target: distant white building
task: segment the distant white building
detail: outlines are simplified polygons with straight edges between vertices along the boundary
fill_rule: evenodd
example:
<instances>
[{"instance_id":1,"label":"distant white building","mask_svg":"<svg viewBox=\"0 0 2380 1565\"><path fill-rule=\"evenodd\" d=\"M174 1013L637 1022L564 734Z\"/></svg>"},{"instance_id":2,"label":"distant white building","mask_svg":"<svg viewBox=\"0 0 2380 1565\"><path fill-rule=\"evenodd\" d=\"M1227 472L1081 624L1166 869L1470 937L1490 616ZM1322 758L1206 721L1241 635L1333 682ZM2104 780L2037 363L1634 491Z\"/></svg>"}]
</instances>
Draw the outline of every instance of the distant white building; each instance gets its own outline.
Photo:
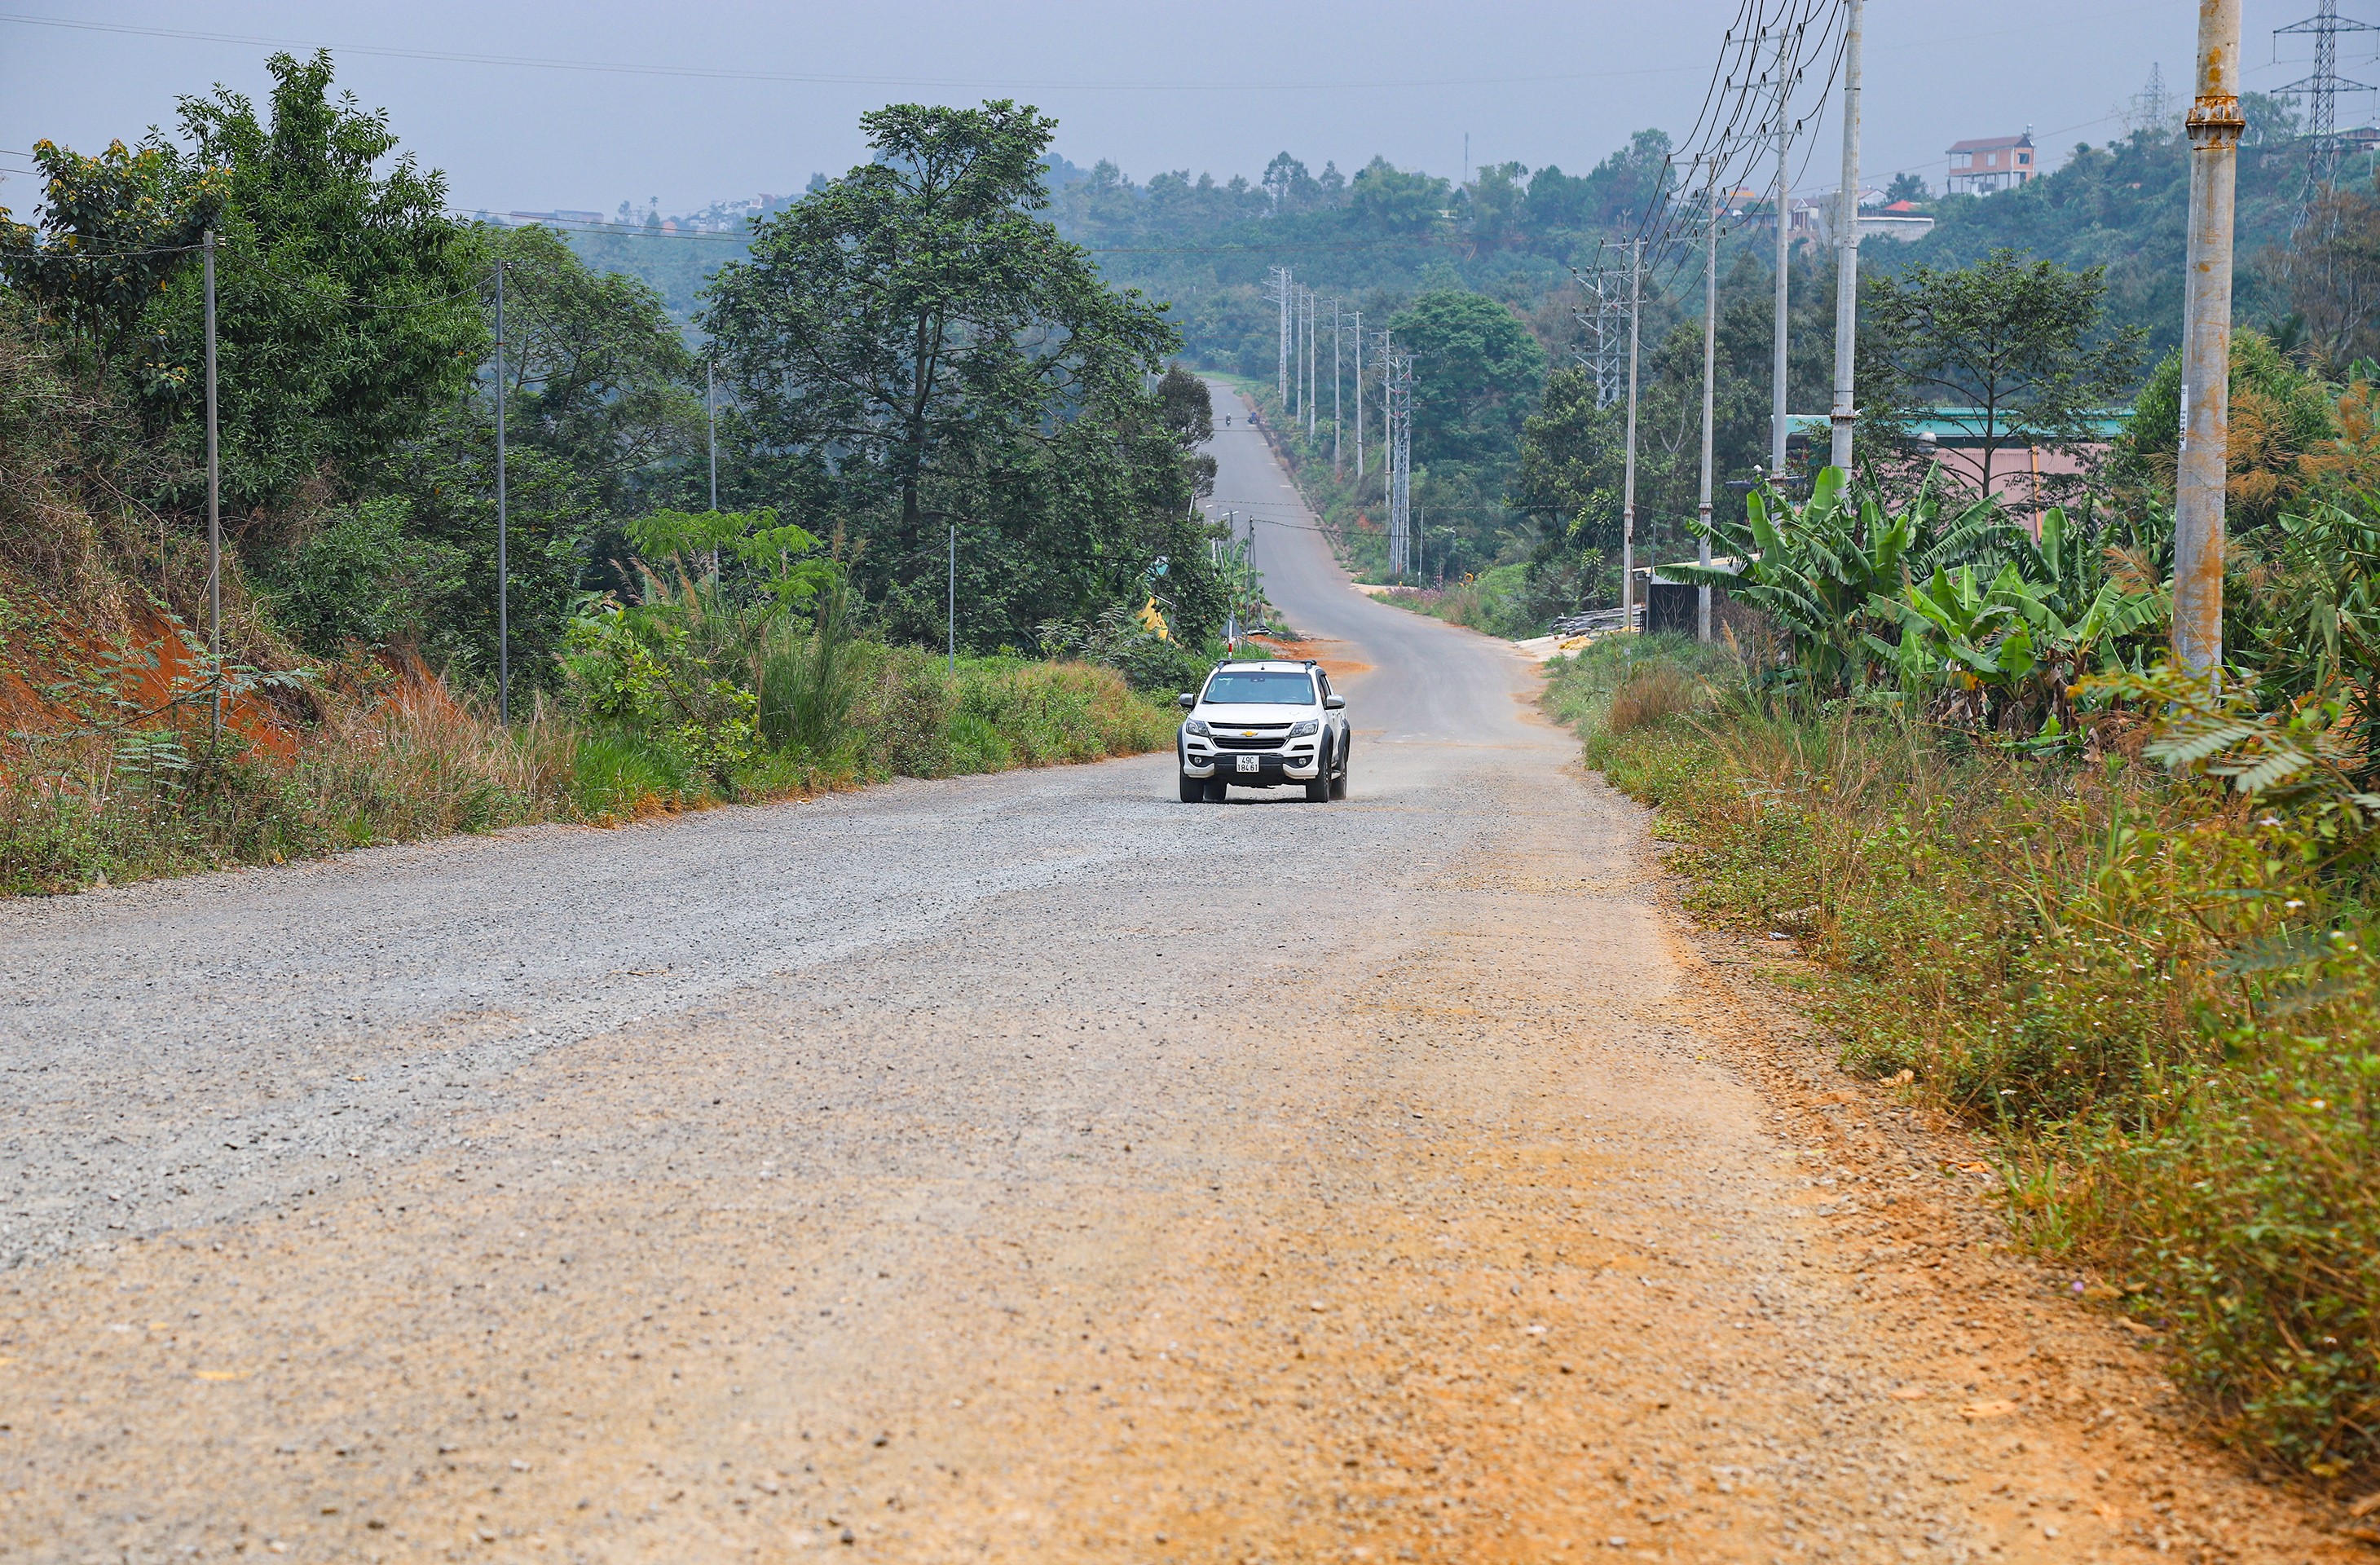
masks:
<instances>
[{"instance_id":1,"label":"distant white building","mask_svg":"<svg viewBox=\"0 0 2380 1565\"><path fill-rule=\"evenodd\" d=\"M1935 218L1915 212L1907 201L1882 206L1882 190L1862 188L1859 233L1863 240L1878 238L1907 242L1925 237L1935 225ZM1815 196L1793 198L1790 204L1791 233L1797 241L1804 238L1822 244L1832 244L1840 215L1840 197L1831 192Z\"/></svg>"}]
</instances>

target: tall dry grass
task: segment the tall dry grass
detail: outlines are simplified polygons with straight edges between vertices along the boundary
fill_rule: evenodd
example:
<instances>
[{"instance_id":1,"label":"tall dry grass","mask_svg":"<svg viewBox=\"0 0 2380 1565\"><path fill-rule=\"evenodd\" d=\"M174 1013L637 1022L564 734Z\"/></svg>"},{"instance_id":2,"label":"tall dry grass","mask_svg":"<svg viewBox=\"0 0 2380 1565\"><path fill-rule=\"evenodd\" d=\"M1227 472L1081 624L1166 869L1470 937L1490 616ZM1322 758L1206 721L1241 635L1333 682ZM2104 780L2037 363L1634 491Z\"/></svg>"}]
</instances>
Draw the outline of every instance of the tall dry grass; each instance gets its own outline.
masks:
<instances>
[{"instance_id":1,"label":"tall dry grass","mask_svg":"<svg viewBox=\"0 0 2380 1565\"><path fill-rule=\"evenodd\" d=\"M215 743L202 708L184 708L162 723L131 732L52 735L0 757L0 894L55 893L99 882L310 856L346 848L500 827L568 814L577 735L542 702L508 731L429 679L405 678L369 698L330 698L328 715L284 755L230 730Z\"/></svg>"}]
</instances>

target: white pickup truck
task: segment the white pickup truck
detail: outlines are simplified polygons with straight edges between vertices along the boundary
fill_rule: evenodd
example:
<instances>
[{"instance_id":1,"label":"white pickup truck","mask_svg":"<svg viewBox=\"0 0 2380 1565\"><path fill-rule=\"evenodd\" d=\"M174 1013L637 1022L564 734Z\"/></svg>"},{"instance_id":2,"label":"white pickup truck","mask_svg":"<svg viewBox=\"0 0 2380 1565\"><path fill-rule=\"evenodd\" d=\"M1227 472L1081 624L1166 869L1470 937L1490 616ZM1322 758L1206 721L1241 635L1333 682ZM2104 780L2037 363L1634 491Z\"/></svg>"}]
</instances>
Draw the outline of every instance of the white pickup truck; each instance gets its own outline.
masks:
<instances>
[{"instance_id":1,"label":"white pickup truck","mask_svg":"<svg viewBox=\"0 0 2380 1565\"><path fill-rule=\"evenodd\" d=\"M1349 774L1351 731L1343 713L1345 699L1332 691L1326 673L1312 661L1263 660L1222 661L1210 672L1201 691L1178 697L1185 716L1176 738L1181 801L1221 802L1230 785L1255 787L1303 786L1308 802L1344 798Z\"/></svg>"}]
</instances>

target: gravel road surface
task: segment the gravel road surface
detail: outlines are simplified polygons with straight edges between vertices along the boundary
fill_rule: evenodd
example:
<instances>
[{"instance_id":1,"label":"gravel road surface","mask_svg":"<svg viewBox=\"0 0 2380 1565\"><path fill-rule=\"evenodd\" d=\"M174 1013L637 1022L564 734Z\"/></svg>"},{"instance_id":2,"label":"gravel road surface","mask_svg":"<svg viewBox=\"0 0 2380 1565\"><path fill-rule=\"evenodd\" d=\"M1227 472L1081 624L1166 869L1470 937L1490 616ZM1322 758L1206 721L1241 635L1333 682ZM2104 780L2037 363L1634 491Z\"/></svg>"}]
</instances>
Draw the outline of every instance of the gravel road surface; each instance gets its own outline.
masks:
<instances>
[{"instance_id":1,"label":"gravel road surface","mask_svg":"<svg viewBox=\"0 0 2380 1565\"><path fill-rule=\"evenodd\" d=\"M1342 670L1357 735L1350 799L1311 806L1291 791L1178 805L1167 755L709 813L617 831L536 830L0 908L0 1559L1178 1560L1830 1559L2347 1559L2357 1546L2199 1444L2146 1353L1996 1245L1967 1144L1833 1073L1761 976L1791 957L1690 932L1637 809L1578 770L1574 743L1533 715L1534 673L1500 645L1353 593L1236 398L1220 392L1217 507L1252 519L1274 601Z\"/></svg>"}]
</instances>

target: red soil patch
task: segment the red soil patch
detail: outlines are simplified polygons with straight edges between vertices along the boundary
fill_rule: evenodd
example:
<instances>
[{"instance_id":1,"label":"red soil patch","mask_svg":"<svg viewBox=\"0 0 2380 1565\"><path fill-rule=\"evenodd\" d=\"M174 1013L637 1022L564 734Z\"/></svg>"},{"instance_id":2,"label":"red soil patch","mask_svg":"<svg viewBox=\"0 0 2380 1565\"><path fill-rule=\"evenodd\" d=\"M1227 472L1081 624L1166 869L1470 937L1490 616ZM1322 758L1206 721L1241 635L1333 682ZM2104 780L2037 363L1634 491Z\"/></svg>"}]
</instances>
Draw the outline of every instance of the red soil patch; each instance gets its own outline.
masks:
<instances>
[{"instance_id":1,"label":"red soil patch","mask_svg":"<svg viewBox=\"0 0 2380 1565\"><path fill-rule=\"evenodd\" d=\"M1316 661L1333 679L1342 680L1370 671L1372 665L1346 657L1343 652L1346 644L1330 638L1297 638L1266 636L1248 638L1285 659Z\"/></svg>"},{"instance_id":2,"label":"red soil patch","mask_svg":"<svg viewBox=\"0 0 2380 1565\"><path fill-rule=\"evenodd\" d=\"M37 629L0 640L0 721L13 733L44 734L72 731L95 718L115 722L134 714L154 714L135 722L138 727L188 727L205 721L208 703L202 695L191 699L202 680L200 659L193 656L178 627L146 604L134 610L130 627L120 640L79 625L42 597L28 593L18 599ZM299 736L290 716L256 693L227 696L224 704L224 724L265 752L284 760L295 758Z\"/></svg>"}]
</instances>

